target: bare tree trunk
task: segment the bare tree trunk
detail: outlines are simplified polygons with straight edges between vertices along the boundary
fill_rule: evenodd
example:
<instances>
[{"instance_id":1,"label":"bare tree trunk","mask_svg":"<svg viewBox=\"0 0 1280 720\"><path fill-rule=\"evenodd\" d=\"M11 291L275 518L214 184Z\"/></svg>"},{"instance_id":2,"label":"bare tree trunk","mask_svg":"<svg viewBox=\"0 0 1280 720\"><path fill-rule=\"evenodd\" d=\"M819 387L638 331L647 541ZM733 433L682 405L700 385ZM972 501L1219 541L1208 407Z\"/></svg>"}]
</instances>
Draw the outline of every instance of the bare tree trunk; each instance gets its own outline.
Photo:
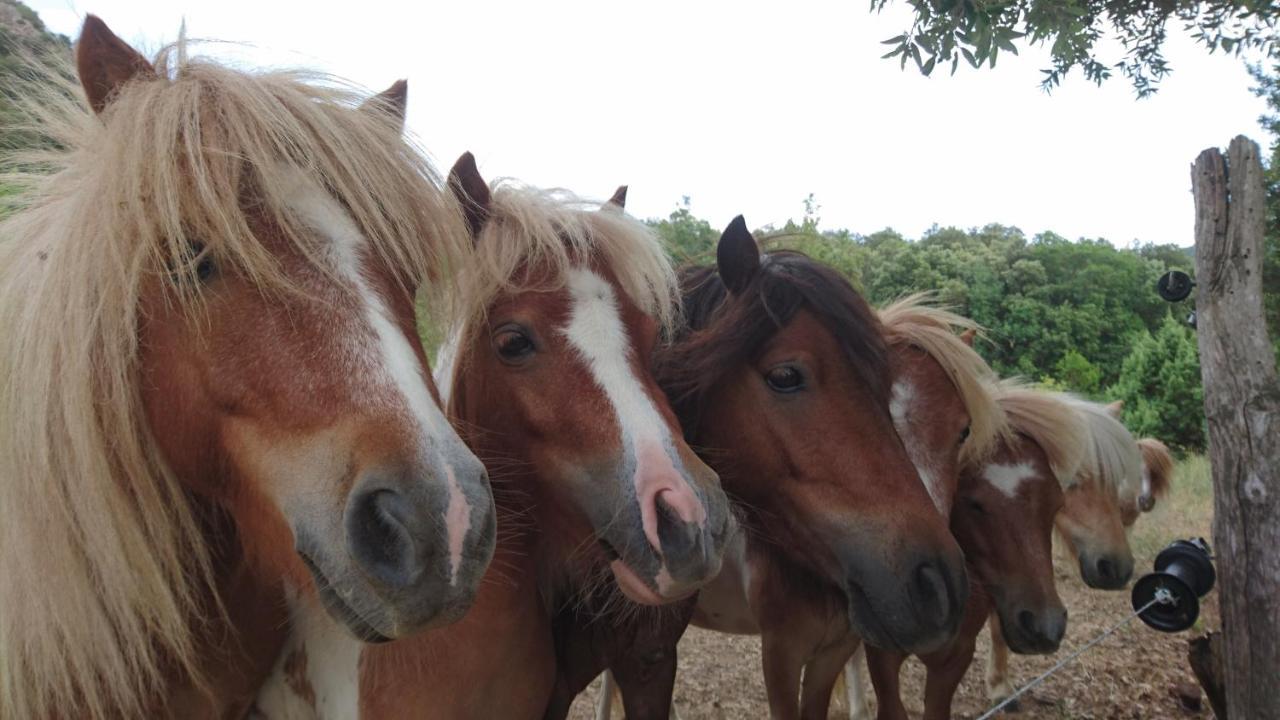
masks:
<instances>
[{"instance_id":1,"label":"bare tree trunk","mask_svg":"<svg viewBox=\"0 0 1280 720\"><path fill-rule=\"evenodd\" d=\"M1203 151L1191 169L1196 208L1197 324L1214 492L1214 532L1219 578L1218 588L1223 627L1223 656L1229 717L1253 720L1280 719L1280 397L1274 357L1264 322L1262 292L1264 193L1258 146L1241 135L1231 142L1226 160L1216 148Z\"/></svg>"}]
</instances>

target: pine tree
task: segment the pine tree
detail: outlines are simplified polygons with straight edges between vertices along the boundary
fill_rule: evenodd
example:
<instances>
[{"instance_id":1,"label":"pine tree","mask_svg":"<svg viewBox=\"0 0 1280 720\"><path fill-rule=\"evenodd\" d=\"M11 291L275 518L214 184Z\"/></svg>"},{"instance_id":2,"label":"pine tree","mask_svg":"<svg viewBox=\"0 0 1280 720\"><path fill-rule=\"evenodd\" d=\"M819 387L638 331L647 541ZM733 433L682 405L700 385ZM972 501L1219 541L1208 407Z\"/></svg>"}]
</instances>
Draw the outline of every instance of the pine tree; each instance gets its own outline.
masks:
<instances>
[{"instance_id":1,"label":"pine tree","mask_svg":"<svg viewBox=\"0 0 1280 720\"><path fill-rule=\"evenodd\" d=\"M1124 422L1136 436L1155 436L1175 447L1186 450L1203 450L1205 443L1202 393L1198 352L1195 338L1190 329L1170 315L1164 321L1154 335L1144 331L1138 335L1127 358L1123 362L1118 380L1107 392L1110 397L1124 401Z\"/></svg>"}]
</instances>

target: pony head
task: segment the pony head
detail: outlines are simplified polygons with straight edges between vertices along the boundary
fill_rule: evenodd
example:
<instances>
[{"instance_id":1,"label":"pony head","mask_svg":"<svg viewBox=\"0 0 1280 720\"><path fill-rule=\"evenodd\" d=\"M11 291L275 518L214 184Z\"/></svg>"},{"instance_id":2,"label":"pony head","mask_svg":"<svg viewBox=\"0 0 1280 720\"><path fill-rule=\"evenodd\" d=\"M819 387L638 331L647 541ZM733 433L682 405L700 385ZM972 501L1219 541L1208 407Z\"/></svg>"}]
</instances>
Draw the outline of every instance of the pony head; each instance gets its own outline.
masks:
<instances>
[{"instance_id":1,"label":"pony head","mask_svg":"<svg viewBox=\"0 0 1280 720\"><path fill-rule=\"evenodd\" d=\"M733 524L717 477L684 442L674 414L651 372L650 358L676 312L674 275L657 239L642 224L623 214L624 189L602 208L589 206L564 192L547 192L500 181L491 186L482 179L470 153L459 159L450 176L450 185L466 213L475 243L474 263L465 277L455 359L443 368L451 409L470 427L480 427L475 443L497 468L522 462L536 479L539 529L544 542L560 543L568 557L584 546L600 549L621 591L633 601L655 605L685 597L718 574L724 545Z\"/></svg>"},{"instance_id":2,"label":"pony head","mask_svg":"<svg viewBox=\"0 0 1280 720\"><path fill-rule=\"evenodd\" d=\"M0 715L15 717L143 715L164 673L197 674L195 635L221 606L215 569L235 562L260 581L318 595L331 614L360 639L385 640L456 618L467 608L493 549L494 517L485 470L444 419L414 327L414 302L465 248L460 219L444 199L426 162L402 138L402 86L360 109L354 92L295 73L248 73L187 56L184 41L148 61L90 15L76 49L82 95L52 72L22 100L50 141L17 165L49 171L26 184L22 210L5 221L0 248L1 406L7 421L0 431L0 508L4 511L0 565L8 581L0 592ZM230 526L232 537L210 537L211 530Z\"/></svg>"},{"instance_id":3,"label":"pony head","mask_svg":"<svg viewBox=\"0 0 1280 720\"><path fill-rule=\"evenodd\" d=\"M987 387L993 371L971 347L978 330L976 323L940 307L928 304L926 295L912 295L879 310L890 353L891 375L890 410L895 426L934 504L945 516L950 513L961 467L986 457L1008 433L1007 419Z\"/></svg>"},{"instance_id":4,"label":"pony head","mask_svg":"<svg viewBox=\"0 0 1280 720\"><path fill-rule=\"evenodd\" d=\"M1171 487L1174 468L1173 458L1167 446L1156 438L1142 438L1137 441L1143 463L1141 488L1137 500L1137 507L1140 512L1149 512L1154 509L1156 503L1168 493ZM1137 513L1130 513L1125 519L1126 528L1136 521Z\"/></svg>"},{"instance_id":5,"label":"pony head","mask_svg":"<svg viewBox=\"0 0 1280 720\"><path fill-rule=\"evenodd\" d=\"M1082 578L1089 587L1100 589L1119 589L1125 587L1135 565L1124 524L1125 512L1132 512L1141 488L1142 457L1134 438L1118 419L1119 408L1089 401L1063 394L1062 399L1074 409L1085 426L1087 438L1084 458L1074 482L1067 488L1065 508L1055 522L1060 536L1071 553L1077 557Z\"/></svg>"},{"instance_id":6,"label":"pony head","mask_svg":"<svg viewBox=\"0 0 1280 720\"><path fill-rule=\"evenodd\" d=\"M889 410L889 355L878 319L857 292L835 271L796 252L778 251L763 255L741 216L731 222L719 241L716 266L690 269L682 277L688 326L659 361L659 378L674 400L687 434L720 474L726 490L739 503L758 537L822 587L829 587L845 600L849 622L876 645L915 651L934 648L954 635L968 591L961 554L921 481L895 429Z\"/></svg>"},{"instance_id":7,"label":"pony head","mask_svg":"<svg viewBox=\"0 0 1280 720\"><path fill-rule=\"evenodd\" d=\"M1055 588L1052 546L1054 520L1065 504L1064 488L1072 483L1084 451L1084 428L1071 408L1050 395L1007 382L991 386L990 391L1008 417L1010 432L987 457L968 467L962 475L959 494L952 516L952 529L961 544L974 576L994 601L1004 638L1016 653L1048 653L1056 651L1065 631L1067 614Z\"/></svg>"}]
</instances>

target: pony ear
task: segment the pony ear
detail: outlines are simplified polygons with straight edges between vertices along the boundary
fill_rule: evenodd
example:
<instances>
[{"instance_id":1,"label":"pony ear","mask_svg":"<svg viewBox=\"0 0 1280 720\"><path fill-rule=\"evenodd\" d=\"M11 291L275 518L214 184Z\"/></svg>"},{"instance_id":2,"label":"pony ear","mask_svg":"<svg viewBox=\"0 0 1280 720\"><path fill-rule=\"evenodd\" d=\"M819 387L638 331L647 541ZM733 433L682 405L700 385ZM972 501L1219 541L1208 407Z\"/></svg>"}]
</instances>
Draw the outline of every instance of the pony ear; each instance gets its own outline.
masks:
<instances>
[{"instance_id":1,"label":"pony ear","mask_svg":"<svg viewBox=\"0 0 1280 720\"><path fill-rule=\"evenodd\" d=\"M759 249L755 240L746 226L743 216L739 215L732 220L723 233L717 246L717 266L722 279L731 294L736 294L745 289L760 267Z\"/></svg>"},{"instance_id":2,"label":"pony ear","mask_svg":"<svg viewBox=\"0 0 1280 720\"><path fill-rule=\"evenodd\" d=\"M620 185L615 191L606 204L606 205L613 206L620 210L625 210L628 187L627 185Z\"/></svg>"},{"instance_id":3,"label":"pony ear","mask_svg":"<svg viewBox=\"0 0 1280 720\"><path fill-rule=\"evenodd\" d=\"M473 238L477 238L489 216L492 198L489 188L479 172L473 154L465 151L456 162L449 173L448 186L463 208L464 214Z\"/></svg>"},{"instance_id":4,"label":"pony ear","mask_svg":"<svg viewBox=\"0 0 1280 720\"><path fill-rule=\"evenodd\" d=\"M971 348L973 347L977 332L975 328L969 328L960 334L959 339L967 346Z\"/></svg>"},{"instance_id":5,"label":"pony ear","mask_svg":"<svg viewBox=\"0 0 1280 720\"><path fill-rule=\"evenodd\" d=\"M407 111L407 80L401 79L392 84L389 88L380 93L369 98L362 103L361 110L384 113L390 118L397 120L402 131L404 127Z\"/></svg>"},{"instance_id":6,"label":"pony ear","mask_svg":"<svg viewBox=\"0 0 1280 720\"><path fill-rule=\"evenodd\" d=\"M1111 403L1106 406L1107 412L1117 419L1120 420L1124 404L1123 400L1118 400Z\"/></svg>"},{"instance_id":7,"label":"pony ear","mask_svg":"<svg viewBox=\"0 0 1280 720\"><path fill-rule=\"evenodd\" d=\"M113 33L101 19L91 14L86 16L76 48L76 59L77 71L88 100L95 113L101 113L115 94L131 80L152 80L158 78L158 74L148 60Z\"/></svg>"}]
</instances>

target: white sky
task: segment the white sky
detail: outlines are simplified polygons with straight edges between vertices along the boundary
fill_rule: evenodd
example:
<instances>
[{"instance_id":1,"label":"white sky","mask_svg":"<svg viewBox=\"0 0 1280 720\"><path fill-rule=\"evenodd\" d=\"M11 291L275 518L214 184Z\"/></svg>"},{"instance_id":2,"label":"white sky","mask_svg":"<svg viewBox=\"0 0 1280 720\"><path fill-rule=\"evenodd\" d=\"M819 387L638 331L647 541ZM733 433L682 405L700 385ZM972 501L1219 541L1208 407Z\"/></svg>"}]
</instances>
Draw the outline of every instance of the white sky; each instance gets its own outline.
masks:
<instances>
[{"instance_id":1,"label":"white sky","mask_svg":"<svg viewBox=\"0 0 1280 720\"><path fill-rule=\"evenodd\" d=\"M303 3L274 0L27 0L53 30L75 38L84 12L95 12L125 39L149 51L174 38L184 17L191 37L243 41L263 50L248 55L258 64L317 67L379 90L402 76L410 81L409 123L444 171L463 150L473 150L486 177L513 176L533 184L568 188L588 197L607 197L618 184L629 184L628 210L641 217L666 216L686 194L695 212L720 227L739 212L755 227L801 216L803 198L812 191L821 205L822 226L869 233L889 225L913 238L934 223L966 227L998 222L1018 226L1029 234L1049 229L1069 237L1105 237L1120 246L1138 240L1189 246L1194 241L1189 166L1199 151L1243 133L1267 144L1256 119L1265 106L1248 92L1250 80L1240 60L1209 54L1179 35L1165 49L1174 71L1154 98L1137 102L1125 78L1116 78L1099 89L1075 75L1051 96L1039 90L1040 69L1049 65L1044 49L1024 49L1020 58L1002 52L995 71L939 68L931 79L879 57L889 48L879 43L908 27L905 1L879 16L868 13L866 0L592 2L588 0Z\"/></svg>"}]
</instances>

